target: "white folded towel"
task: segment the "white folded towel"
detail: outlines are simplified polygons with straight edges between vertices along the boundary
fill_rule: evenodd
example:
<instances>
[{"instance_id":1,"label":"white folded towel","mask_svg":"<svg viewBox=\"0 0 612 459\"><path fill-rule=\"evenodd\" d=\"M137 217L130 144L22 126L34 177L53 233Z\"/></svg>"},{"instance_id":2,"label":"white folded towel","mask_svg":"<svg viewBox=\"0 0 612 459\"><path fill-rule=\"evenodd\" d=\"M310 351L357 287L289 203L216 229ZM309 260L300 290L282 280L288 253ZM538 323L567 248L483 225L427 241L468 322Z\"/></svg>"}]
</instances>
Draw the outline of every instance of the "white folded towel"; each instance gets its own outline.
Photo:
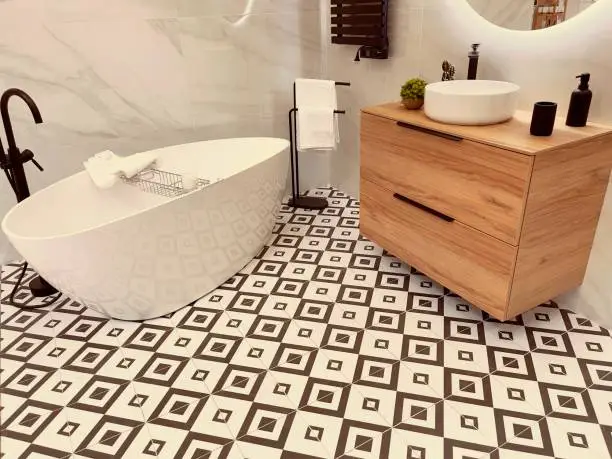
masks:
<instances>
[{"instance_id":1,"label":"white folded towel","mask_svg":"<svg viewBox=\"0 0 612 459\"><path fill-rule=\"evenodd\" d=\"M108 150L95 155L87 160L83 163L92 180L97 187L104 189L112 187L118 180L121 175L130 178L152 165L156 160L156 155L149 152L141 153L125 157L121 157Z\"/></svg>"},{"instance_id":2,"label":"white folded towel","mask_svg":"<svg viewBox=\"0 0 612 459\"><path fill-rule=\"evenodd\" d=\"M85 161L83 164L91 179L98 188L104 189L111 188L118 180L118 175L116 172L116 160L117 156L107 149L106 151L99 153Z\"/></svg>"},{"instance_id":3,"label":"white folded towel","mask_svg":"<svg viewBox=\"0 0 612 459\"><path fill-rule=\"evenodd\" d=\"M336 134L334 114L329 108L301 107L298 111L298 147L300 150L315 149L323 149L327 150L336 148Z\"/></svg>"},{"instance_id":4,"label":"white folded towel","mask_svg":"<svg viewBox=\"0 0 612 459\"><path fill-rule=\"evenodd\" d=\"M337 107L337 98L335 82L327 80L305 79L297 79L295 88L298 125L298 148L302 150L307 149L334 149L339 140L337 121L334 111Z\"/></svg>"},{"instance_id":5,"label":"white folded towel","mask_svg":"<svg viewBox=\"0 0 612 459\"><path fill-rule=\"evenodd\" d=\"M328 108L337 109L337 96L335 82L330 80L306 79L296 79L296 106L298 109L304 106L308 106L322 108Z\"/></svg>"},{"instance_id":6,"label":"white folded towel","mask_svg":"<svg viewBox=\"0 0 612 459\"><path fill-rule=\"evenodd\" d=\"M143 170L155 163L156 159L156 155L149 152L144 152L121 158L120 156L117 167L119 172L124 174L127 178L131 178Z\"/></svg>"}]
</instances>

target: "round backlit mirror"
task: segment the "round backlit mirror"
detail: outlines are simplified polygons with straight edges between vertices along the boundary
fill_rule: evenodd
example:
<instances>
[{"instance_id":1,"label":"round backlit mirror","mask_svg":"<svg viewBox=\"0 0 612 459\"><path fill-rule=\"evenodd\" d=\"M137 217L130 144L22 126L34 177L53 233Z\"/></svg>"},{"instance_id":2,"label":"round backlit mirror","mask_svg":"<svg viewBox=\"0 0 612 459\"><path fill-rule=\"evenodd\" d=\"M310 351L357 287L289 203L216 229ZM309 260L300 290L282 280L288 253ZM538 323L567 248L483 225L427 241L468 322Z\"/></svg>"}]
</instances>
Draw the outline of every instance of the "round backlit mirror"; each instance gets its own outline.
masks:
<instances>
[{"instance_id":1,"label":"round backlit mirror","mask_svg":"<svg viewBox=\"0 0 612 459\"><path fill-rule=\"evenodd\" d=\"M490 22L504 28L515 30L536 30L551 27L565 21L569 20L582 12L598 0L467 0L473 9Z\"/></svg>"}]
</instances>

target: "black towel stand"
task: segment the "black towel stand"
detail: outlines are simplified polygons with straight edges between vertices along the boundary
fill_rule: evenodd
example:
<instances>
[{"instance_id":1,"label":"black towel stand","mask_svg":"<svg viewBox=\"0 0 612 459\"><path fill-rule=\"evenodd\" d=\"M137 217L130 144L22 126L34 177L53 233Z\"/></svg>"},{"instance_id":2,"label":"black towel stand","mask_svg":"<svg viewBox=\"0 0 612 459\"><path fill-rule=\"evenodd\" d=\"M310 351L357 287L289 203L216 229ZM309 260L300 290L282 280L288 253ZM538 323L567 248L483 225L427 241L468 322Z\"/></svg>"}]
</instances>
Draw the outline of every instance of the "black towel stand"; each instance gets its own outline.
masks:
<instances>
[{"instance_id":1,"label":"black towel stand","mask_svg":"<svg viewBox=\"0 0 612 459\"><path fill-rule=\"evenodd\" d=\"M315 210L325 209L328 205L326 198L322 198L307 196L300 196L299 187L299 163L297 141L297 115L296 86L294 82L293 91L293 107L289 112L290 145L291 163L292 197L287 204L292 207L307 209L317 209ZM335 86L350 86L350 82L335 82ZM345 114L346 110L335 110L334 114Z\"/></svg>"}]
</instances>

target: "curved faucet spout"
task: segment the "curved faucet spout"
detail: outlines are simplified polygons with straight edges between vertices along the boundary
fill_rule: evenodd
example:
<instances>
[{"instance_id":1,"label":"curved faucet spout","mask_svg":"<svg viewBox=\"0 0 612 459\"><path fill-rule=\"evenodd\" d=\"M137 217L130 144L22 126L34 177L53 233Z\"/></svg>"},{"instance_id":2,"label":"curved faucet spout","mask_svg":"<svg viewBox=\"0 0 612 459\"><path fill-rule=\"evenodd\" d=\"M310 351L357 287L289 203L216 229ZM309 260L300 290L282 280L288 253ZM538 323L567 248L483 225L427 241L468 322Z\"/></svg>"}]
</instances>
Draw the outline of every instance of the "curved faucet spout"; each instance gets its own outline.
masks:
<instances>
[{"instance_id":1,"label":"curved faucet spout","mask_svg":"<svg viewBox=\"0 0 612 459\"><path fill-rule=\"evenodd\" d=\"M5 91L0 98L0 112L4 127L8 145L6 156L2 158L4 163L8 163L11 171L6 174L16 193L19 202L26 198L30 195L29 189L23 165L24 158L17 147L8 108L8 104L11 97L16 96L22 99L29 107L35 121L38 125L43 122L40 112L35 102L28 94L21 90L16 88L12 88Z\"/></svg>"},{"instance_id":2,"label":"curved faucet spout","mask_svg":"<svg viewBox=\"0 0 612 459\"><path fill-rule=\"evenodd\" d=\"M6 156L2 150L1 142L0 145L0 162L9 182L15 193L19 203L30 196L30 193L24 169L24 162L31 161L41 169L40 165L37 164L31 151L25 149L23 154L20 152L16 144L8 107L8 103L11 97L16 96L22 99L28 106L32 114L34 121L38 124L43 122L39 109L33 99L25 92L16 88L12 88L5 91L0 98L0 113L3 123L8 144L8 150ZM31 291L34 296L50 296L58 291L41 277L37 276L30 282L29 286ZM14 304L13 300L14 294L23 279L23 274L28 266L26 262L23 268L22 275L17 282L10 296L10 302Z\"/></svg>"},{"instance_id":3,"label":"curved faucet spout","mask_svg":"<svg viewBox=\"0 0 612 459\"><path fill-rule=\"evenodd\" d=\"M35 123L39 124L43 122L39 109L33 99L26 93L24 91L17 88L12 88L5 91L0 98L0 110L8 145L9 152L16 147L16 144L12 127L10 116L8 109L8 103L11 97L16 96L22 99L29 107L34 119Z\"/></svg>"}]
</instances>

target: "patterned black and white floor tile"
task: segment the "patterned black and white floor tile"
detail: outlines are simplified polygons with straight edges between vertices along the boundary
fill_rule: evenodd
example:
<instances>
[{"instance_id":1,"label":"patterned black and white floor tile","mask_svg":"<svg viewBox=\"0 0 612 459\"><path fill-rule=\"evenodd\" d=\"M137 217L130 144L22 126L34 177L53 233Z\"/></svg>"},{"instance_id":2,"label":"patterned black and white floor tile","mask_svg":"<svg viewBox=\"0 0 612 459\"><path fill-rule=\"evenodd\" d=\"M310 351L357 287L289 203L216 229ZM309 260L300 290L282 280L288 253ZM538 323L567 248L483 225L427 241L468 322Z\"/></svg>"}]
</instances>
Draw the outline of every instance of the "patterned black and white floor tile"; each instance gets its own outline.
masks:
<instances>
[{"instance_id":1,"label":"patterned black and white floor tile","mask_svg":"<svg viewBox=\"0 0 612 459\"><path fill-rule=\"evenodd\" d=\"M184 458L195 459L324 458L481 459L608 458L612 456L612 338L609 332L587 319L550 303L539 307L507 323L498 322L359 235L359 202L332 189L317 189L312 194L329 197L330 207L320 212L282 208L273 238L261 254L221 287L194 304L168 316L144 322L125 322L109 319L65 297L41 309L19 309L6 303L20 270L18 263L2 267L1 300L0 445L2 458ZM14 297L19 304L32 305L38 302L24 288Z\"/></svg>"}]
</instances>

